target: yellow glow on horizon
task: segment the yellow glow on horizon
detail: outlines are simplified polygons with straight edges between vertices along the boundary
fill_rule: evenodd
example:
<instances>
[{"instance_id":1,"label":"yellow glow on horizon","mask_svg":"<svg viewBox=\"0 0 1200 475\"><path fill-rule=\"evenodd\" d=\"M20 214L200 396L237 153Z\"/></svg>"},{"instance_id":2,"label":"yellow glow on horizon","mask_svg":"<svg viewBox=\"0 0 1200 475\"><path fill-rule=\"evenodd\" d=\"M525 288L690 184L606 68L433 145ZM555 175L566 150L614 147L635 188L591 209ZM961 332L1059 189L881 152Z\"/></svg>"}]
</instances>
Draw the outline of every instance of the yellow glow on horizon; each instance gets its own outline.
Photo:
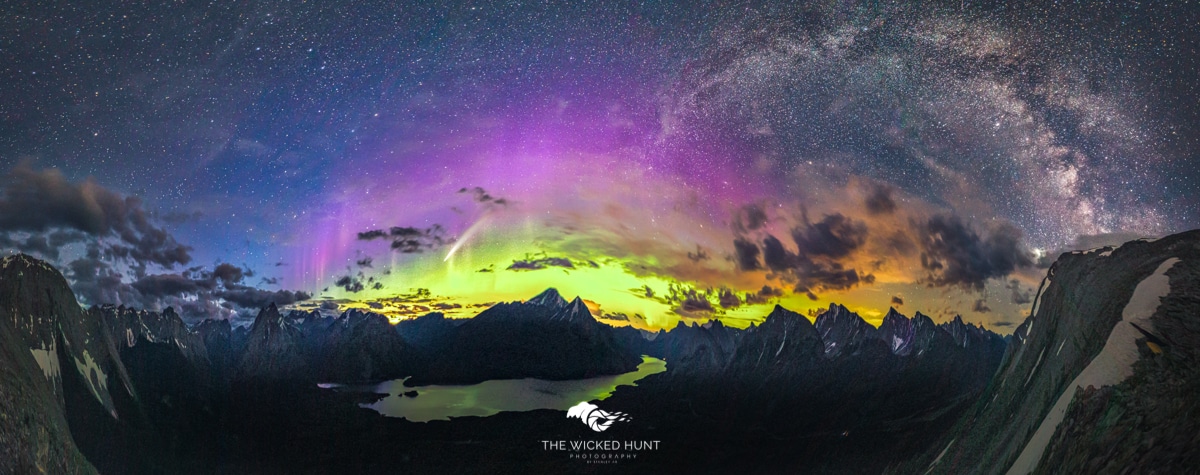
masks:
<instances>
[{"instance_id":1,"label":"yellow glow on horizon","mask_svg":"<svg viewBox=\"0 0 1200 475\"><path fill-rule=\"evenodd\" d=\"M687 275L710 282L726 282L740 295L757 291L764 284L785 288L784 295L763 304L746 304L730 309L720 309L714 317L730 327L743 328L762 322L777 303L812 320L832 303L842 304L877 328L890 305L910 317L918 310L938 321L947 321L954 312L966 315L977 295L931 288L895 275L849 289L818 292L818 300L787 290L788 284L772 280L765 272L738 272L718 270L731 262L714 260L701 263L671 262L653 253L622 258L581 256L568 248L557 248L554 243L571 242L556 235L539 219L526 215L524 219L492 220L486 215L475 221L444 256L439 252L409 254L391 253L390 273L373 275L384 288L351 293L335 287L325 296L334 298L345 308L356 308L387 315L392 323L438 310L450 318L470 318L496 302L523 301L553 286L568 300L577 296L586 300L594 315L621 313L631 317L628 322L600 319L614 326L630 325L649 330L674 328L680 321L702 323L706 320L684 318L660 298L668 293L671 285L683 284L702 290L709 288L703 282L685 281L671 276ZM508 270L514 261L543 259L550 257L571 259L572 269L549 265L537 270ZM993 315L1012 315L1020 309L995 299L988 303L997 310ZM1003 282L997 281L988 293L1005 296ZM904 304L891 303L897 296L903 296ZM428 289L428 295L416 295L416 289ZM653 298L644 295L646 286L655 294Z\"/></svg>"}]
</instances>

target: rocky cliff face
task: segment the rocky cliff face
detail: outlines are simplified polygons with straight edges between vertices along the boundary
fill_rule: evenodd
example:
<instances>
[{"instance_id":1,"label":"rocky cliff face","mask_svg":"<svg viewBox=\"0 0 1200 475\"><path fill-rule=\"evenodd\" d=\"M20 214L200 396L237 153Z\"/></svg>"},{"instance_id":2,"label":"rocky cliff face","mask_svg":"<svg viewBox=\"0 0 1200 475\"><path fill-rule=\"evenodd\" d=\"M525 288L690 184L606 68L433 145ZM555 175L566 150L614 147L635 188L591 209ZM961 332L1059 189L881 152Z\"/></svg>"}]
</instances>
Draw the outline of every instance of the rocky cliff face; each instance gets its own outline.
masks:
<instances>
[{"instance_id":1,"label":"rocky cliff face","mask_svg":"<svg viewBox=\"0 0 1200 475\"><path fill-rule=\"evenodd\" d=\"M815 323L824 345L825 356L832 358L845 354L849 355L859 351L866 342L876 337L877 330L859 316L841 305L831 304L829 308L818 316Z\"/></svg>"},{"instance_id":2,"label":"rocky cliff face","mask_svg":"<svg viewBox=\"0 0 1200 475\"><path fill-rule=\"evenodd\" d=\"M999 370L976 404L931 451L902 465L896 472L971 473L1091 473L1128 470L1167 473L1189 472L1200 465L1200 453L1194 450L1200 422L1200 400L1194 396L1200 387L1200 319L1200 230L1151 241L1134 241L1121 246L1062 255L1048 270L1030 315L1015 331Z\"/></svg>"},{"instance_id":3,"label":"rocky cliff face","mask_svg":"<svg viewBox=\"0 0 1200 475\"><path fill-rule=\"evenodd\" d=\"M83 320L81 311L61 274L43 263L23 255L0 259L0 318L0 404L6 416L0 418L0 473L94 473L95 469L79 451L71 436L67 421L63 382L64 373L72 373L77 377L89 377L98 367L85 362L94 362L98 352L88 350L87 343L78 339L80 334L87 336L87 329L74 328ZM104 345L103 335L95 334L93 348ZM84 374L74 360L76 356L82 357ZM107 351L99 355L102 359L110 355ZM97 373L96 387L101 382ZM63 323L70 329L63 332Z\"/></svg>"},{"instance_id":4,"label":"rocky cliff face","mask_svg":"<svg viewBox=\"0 0 1200 475\"><path fill-rule=\"evenodd\" d=\"M303 333L295 323L283 317L273 303L260 312L249 329L244 351L241 357L235 379L250 382L263 382L283 380L301 380L311 377L307 372L307 367L304 356Z\"/></svg>"}]
</instances>

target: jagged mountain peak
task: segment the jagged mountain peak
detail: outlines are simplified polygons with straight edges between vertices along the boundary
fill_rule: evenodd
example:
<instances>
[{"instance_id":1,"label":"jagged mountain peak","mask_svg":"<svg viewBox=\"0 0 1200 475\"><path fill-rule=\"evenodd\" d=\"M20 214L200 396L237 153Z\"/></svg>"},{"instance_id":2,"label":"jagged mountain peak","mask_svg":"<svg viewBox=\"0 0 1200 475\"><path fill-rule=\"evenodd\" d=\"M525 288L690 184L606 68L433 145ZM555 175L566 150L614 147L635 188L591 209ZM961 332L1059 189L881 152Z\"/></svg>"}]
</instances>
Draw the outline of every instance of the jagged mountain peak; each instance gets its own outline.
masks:
<instances>
[{"instance_id":1,"label":"jagged mountain peak","mask_svg":"<svg viewBox=\"0 0 1200 475\"><path fill-rule=\"evenodd\" d=\"M950 334L954 339L957 345L965 347L984 338L987 332L982 327L972 324L964 322L961 315L956 315L951 321L938 325L938 327Z\"/></svg>"},{"instance_id":2,"label":"jagged mountain peak","mask_svg":"<svg viewBox=\"0 0 1200 475\"><path fill-rule=\"evenodd\" d=\"M777 304L772 310L756 328L767 329L785 329L798 326L803 327L812 328L814 333L816 333L816 328L808 318L796 312L787 309Z\"/></svg>"},{"instance_id":3,"label":"jagged mountain peak","mask_svg":"<svg viewBox=\"0 0 1200 475\"><path fill-rule=\"evenodd\" d=\"M916 311L912 319L916 326L919 321L921 325L934 325L932 318L924 314L919 311Z\"/></svg>"},{"instance_id":4,"label":"jagged mountain peak","mask_svg":"<svg viewBox=\"0 0 1200 475\"><path fill-rule=\"evenodd\" d=\"M563 306L551 316L551 320L558 320L572 322L578 321L595 320L586 305L580 297L575 297L570 303Z\"/></svg>"},{"instance_id":5,"label":"jagged mountain peak","mask_svg":"<svg viewBox=\"0 0 1200 475\"><path fill-rule=\"evenodd\" d=\"M248 331L252 338L259 339L274 339L276 335L298 333L299 331L295 324L287 320L279 311L277 306L272 303L260 310L260 311L249 327Z\"/></svg>"},{"instance_id":6,"label":"jagged mountain peak","mask_svg":"<svg viewBox=\"0 0 1200 475\"><path fill-rule=\"evenodd\" d=\"M836 357L846 351L853 352L867 340L876 336L877 330L863 319L856 313L849 311L846 307L839 304L831 304L828 309L817 317L815 326L825 346L825 356L830 357Z\"/></svg>"},{"instance_id":7,"label":"jagged mountain peak","mask_svg":"<svg viewBox=\"0 0 1200 475\"><path fill-rule=\"evenodd\" d=\"M854 326L865 325L870 326L856 313L852 312L846 307L842 305L834 303L829 306L827 310L819 314L816 319L816 326L820 329L827 330L830 326L839 325L850 325Z\"/></svg>"},{"instance_id":8,"label":"jagged mountain peak","mask_svg":"<svg viewBox=\"0 0 1200 475\"><path fill-rule=\"evenodd\" d=\"M551 287L538 294L538 295L528 300L526 303L534 304L556 309L562 308L568 306L568 301L563 297L560 294L556 288Z\"/></svg>"},{"instance_id":9,"label":"jagged mountain peak","mask_svg":"<svg viewBox=\"0 0 1200 475\"><path fill-rule=\"evenodd\" d=\"M890 318L890 319L901 318L908 319L908 317L903 314L899 312L893 307L889 307L888 311L883 320L886 321Z\"/></svg>"},{"instance_id":10,"label":"jagged mountain peak","mask_svg":"<svg viewBox=\"0 0 1200 475\"><path fill-rule=\"evenodd\" d=\"M878 338L887 343L893 354L902 356L906 356L910 354L912 350L916 331L913 320L901 314L893 308L890 308L878 330Z\"/></svg>"},{"instance_id":11,"label":"jagged mountain peak","mask_svg":"<svg viewBox=\"0 0 1200 475\"><path fill-rule=\"evenodd\" d=\"M764 320L765 321L774 317L788 318L795 317L803 317L798 313L790 310L778 304L776 304L768 315Z\"/></svg>"}]
</instances>

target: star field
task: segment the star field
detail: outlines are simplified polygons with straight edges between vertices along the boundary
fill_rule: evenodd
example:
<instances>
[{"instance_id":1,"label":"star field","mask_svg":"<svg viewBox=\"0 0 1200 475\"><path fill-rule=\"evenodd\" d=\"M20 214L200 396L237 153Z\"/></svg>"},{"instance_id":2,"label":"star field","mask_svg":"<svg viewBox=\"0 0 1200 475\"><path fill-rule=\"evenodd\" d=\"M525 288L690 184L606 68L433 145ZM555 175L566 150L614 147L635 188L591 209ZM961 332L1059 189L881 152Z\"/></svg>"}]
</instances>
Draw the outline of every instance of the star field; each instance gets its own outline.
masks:
<instances>
[{"instance_id":1,"label":"star field","mask_svg":"<svg viewBox=\"0 0 1200 475\"><path fill-rule=\"evenodd\" d=\"M949 302L943 310L997 323L1020 311L1019 296L1057 252L1200 227L1200 5L1193 2L1048 2L1021 6L998 2L791 4L787 2L570 2L457 2L448 5L359 1L84 5L70 2L31 2L0 9L0 164L6 170L62 172L37 190L95 186L138 201L150 223L122 243L183 242L190 254L165 266L62 235L61 263L94 258L126 283L228 262L262 275L262 282L228 282L269 291L292 290L345 305L361 298L335 281L380 281L377 298L425 287L449 300L486 289L554 284L550 279L475 281L432 266L461 259L502 279L506 270L549 261L602 270L630 313L658 311L627 302L645 301L681 315L690 288L716 307L695 317L722 316L721 293L744 295L725 310L769 299L860 298L860 307L883 307L904 292ZM90 231L74 224L0 219L11 224L4 248L29 252L56 230ZM446 233L437 243L388 229L434 229ZM112 291L143 305L163 303L148 292ZM884 213L861 203L874 193L893 206ZM966 252L938 247L952 235L962 237ZM355 236L377 229L388 239L363 241ZM173 241L147 239L161 230ZM877 298L852 293L879 288Z\"/></svg>"}]
</instances>

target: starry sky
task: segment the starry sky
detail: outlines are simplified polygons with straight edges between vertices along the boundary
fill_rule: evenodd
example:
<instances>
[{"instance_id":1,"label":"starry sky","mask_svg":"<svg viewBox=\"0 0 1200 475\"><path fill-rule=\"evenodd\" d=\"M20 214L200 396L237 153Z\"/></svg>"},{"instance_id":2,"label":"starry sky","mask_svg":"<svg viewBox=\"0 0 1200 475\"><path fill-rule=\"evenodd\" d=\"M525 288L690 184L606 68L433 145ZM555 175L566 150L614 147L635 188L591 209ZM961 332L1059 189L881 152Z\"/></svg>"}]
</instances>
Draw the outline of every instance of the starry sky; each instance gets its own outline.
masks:
<instances>
[{"instance_id":1,"label":"starry sky","mask_svg":"<svg viewBox=\"0 0 1200 475\"><path fill-rule=\"evenodd\" d=\"M595 315L614 324L654 328L718 318L740 328L761 319L775 303L810 314L838 301L877 325L889 306L943 321L958 315L1006 334L1024 317L1045 270L1058 254L1200 227L1200 5L1193 2L954 2L913 4L880 2L182 2L137 3L17 2L0 9L0 249L48 258L62 269L83 302L179 309L186 319L249 317L268 302L331 313L357 306L401 318L437 311L466 318L493 302L525 299L550 286L585 299Z\"/></svg>"}]
</instances>

